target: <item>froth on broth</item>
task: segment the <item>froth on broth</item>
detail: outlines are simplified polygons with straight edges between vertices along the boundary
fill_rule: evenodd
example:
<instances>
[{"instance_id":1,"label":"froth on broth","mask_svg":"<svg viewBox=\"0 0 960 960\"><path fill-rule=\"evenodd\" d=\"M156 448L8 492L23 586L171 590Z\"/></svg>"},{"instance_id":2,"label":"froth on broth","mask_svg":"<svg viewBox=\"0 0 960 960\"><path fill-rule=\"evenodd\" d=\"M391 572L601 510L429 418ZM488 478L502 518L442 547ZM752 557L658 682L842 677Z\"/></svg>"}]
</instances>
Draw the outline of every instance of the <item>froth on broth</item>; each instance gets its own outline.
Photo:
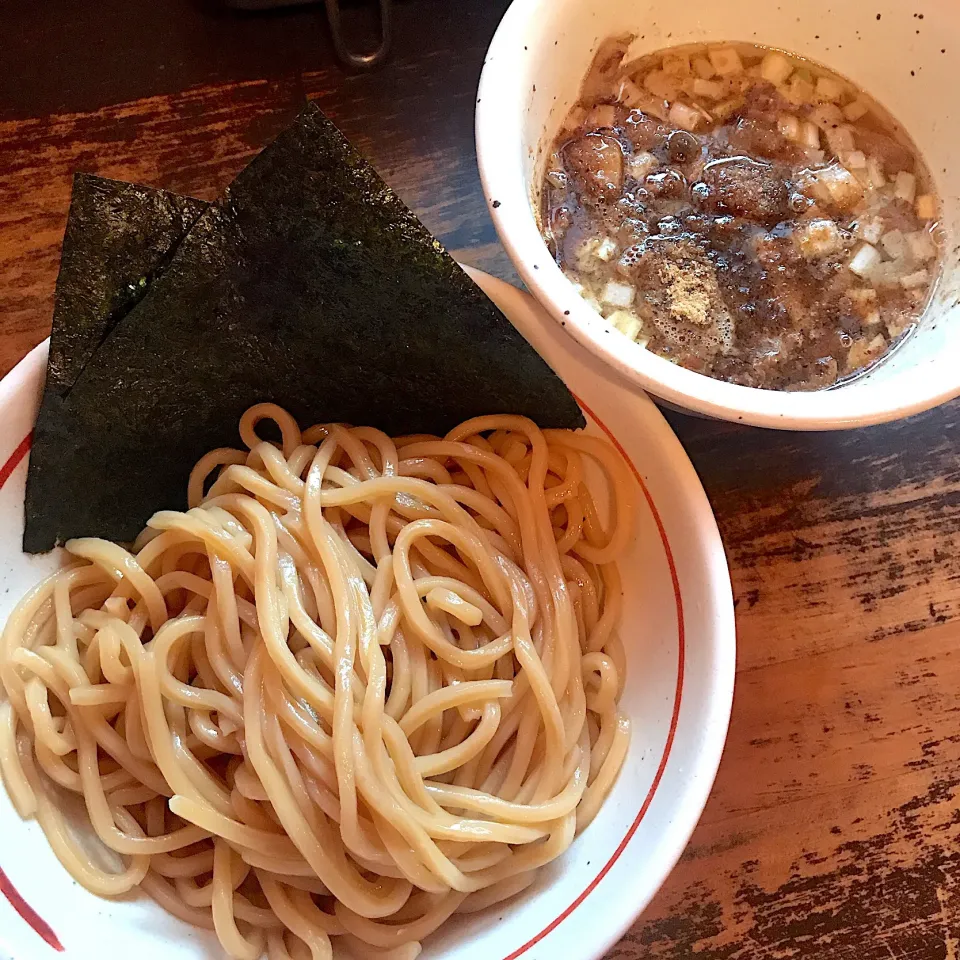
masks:
<instances>
[{"instance_id":1,"label":"froth on broth","mask_svg":"<svg viewBox=\"0 0 960 960\"><path fill-rule=\"evenodd\" d=\"M623 335L683 367L741 385L782 390L823 389L861 374L888 354L914 328L929 301L940 271L939 203L919 153L897 122L874 100L845 79L817 64L760 46L730 43L677 47L627 62L630 37L610 39L601 47L554 144L541 185L541 229L560 267L599 314Z\"/></svg>"}]
</instances>

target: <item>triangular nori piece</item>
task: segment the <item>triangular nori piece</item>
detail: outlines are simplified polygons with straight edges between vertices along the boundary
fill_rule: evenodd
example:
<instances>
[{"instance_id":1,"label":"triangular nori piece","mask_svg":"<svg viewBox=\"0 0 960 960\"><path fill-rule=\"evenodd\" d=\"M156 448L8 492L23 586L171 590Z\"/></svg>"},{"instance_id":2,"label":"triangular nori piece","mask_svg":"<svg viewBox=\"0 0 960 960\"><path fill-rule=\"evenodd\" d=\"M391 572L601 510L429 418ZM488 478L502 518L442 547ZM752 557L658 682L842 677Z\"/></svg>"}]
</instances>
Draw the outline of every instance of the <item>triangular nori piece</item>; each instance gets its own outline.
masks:
<instances>
[{"instance_id":1,"label":"triangular nori piece","mask_svg":"<svg viewBox=\"0 0 960 960\"><path fill-rule=\"evenodd\" d=\"M200 201L140 185L106 179L86 174L75 174L62 250L51 333L46 388L65 396L84 367L113 328L145 294L148 284L162 272L178 245L207 205Z\"/></svg>"},{"instance_id":2,"label":"triangular nori piece","mask_svg":"<svg viewBox=\"0 0 960 960\"><path fill-rule=\"evenodd\" d=\"M26 493L26 517L42 516L52 483L56 484L61 468L61 450L47 438L60 435L58 420L65 397L85 366L117 323L142 299L150 282L161 274L178 245L207 205L200 201L140 185L106 179L86 174L75 174L57 281L45 387L36 423ZM51 546L42 523L27 523L23 548L31 553Z\"/></svg>"},{"instance_id":3,"label":"triangular nori piece","mask_svg":"<svg viewBox=\"0 0 960 960\"><path fill-rule=\"evenodd\" d=\"M95 353L56 412L38 426L34 447L56 451L32 461L24 546L30 552L45 550L72 536L94 535L130 541L155 509L183 506L189 470L204 451L235 442L237 418L252 403L268 399L286 407L303 422L332 421L371 424L394 434L416 432L442 433L468 416L500 412L525 414L544 427L579 427L585 422L573 398L560 380L317 108L311 106L237 177L223 199L206 210L180 244L165 271Z\"/></svg>"}]
</instances>

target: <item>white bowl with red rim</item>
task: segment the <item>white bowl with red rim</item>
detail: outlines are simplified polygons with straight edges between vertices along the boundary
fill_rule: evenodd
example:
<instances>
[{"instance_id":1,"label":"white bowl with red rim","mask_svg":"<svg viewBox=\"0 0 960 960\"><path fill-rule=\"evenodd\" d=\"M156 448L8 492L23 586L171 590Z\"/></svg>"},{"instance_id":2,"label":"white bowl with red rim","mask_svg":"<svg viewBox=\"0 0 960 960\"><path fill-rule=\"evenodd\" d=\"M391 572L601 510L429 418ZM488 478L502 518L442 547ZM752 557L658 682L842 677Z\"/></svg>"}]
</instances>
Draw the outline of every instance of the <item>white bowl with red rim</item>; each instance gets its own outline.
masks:
<instances>
[{"instance_id":1,"label":"white bowl with red rim","mask_svg":"<svg viewBox=\"0 0 960 960\"><path fill-rule=\"evenodd\" d=\"M476 138L479 167L490 211L500 237L524 282L562 327L606 364L606 376L617 376L680 409L712 417L773 428L803 430L837 429L879 423L908 416L960 395L960 166L954 162L960 139L960 111L952 94L956 57L960 50L960 8L951 0L905 4L898 0L840 3L835 0L806 0L802 3L771 3L764 0L729 0L723 3L661 3L651 0L514 0L499 26L485 59L476 105ZM904 125L925 159L941 201L946 253L942 281L918 329L884 362L862 377L829 391L802 393L768 391L722 382L677 366L628 340L589 307L558 268L540 234L535 214L545 159L598 48L606 38L626 34L635 36L628 59L686 43L741 41L784 49L829 67L872 95Z\"/></svg>"},{"instance_id":2,"label":"white bowl with red rim","mask_svg":"<svg viewBox=\"0 0 960 960\"><path fill-rule=\"evenodd\" d=\"M423 960L529 960L562 957L566 960L596 960L618 939L653 896L683 851L704 806L720 759L731 708L735 662L735 628L729 574L716 523L692 465L661 414L645 396L603 378L598 361L567 338L531 297L500 281L472 271L485 290L566 381L587 413L590 432L610 438L632 466L638 499L637 531L621 567L625 588L625 610L621 631L628 657L628 677L622 703L633 721L633 738L621 776L598 816L561 859L543 870L535 885L514 901L477 915L453 920L425 943ZM196 960L223 957L214 935L175 920L144 895L103 901L77 885L56 860L36 822L21 822L4 791L0 791L0 959L40 960L58 949L77 960L134 955L140 960ZM0 624L26 590L61 562L56 553L30 557L21 552L24 492L31 433L43 384L47 344L35 348L0 384Z\"/></svg>"}]
</instances>

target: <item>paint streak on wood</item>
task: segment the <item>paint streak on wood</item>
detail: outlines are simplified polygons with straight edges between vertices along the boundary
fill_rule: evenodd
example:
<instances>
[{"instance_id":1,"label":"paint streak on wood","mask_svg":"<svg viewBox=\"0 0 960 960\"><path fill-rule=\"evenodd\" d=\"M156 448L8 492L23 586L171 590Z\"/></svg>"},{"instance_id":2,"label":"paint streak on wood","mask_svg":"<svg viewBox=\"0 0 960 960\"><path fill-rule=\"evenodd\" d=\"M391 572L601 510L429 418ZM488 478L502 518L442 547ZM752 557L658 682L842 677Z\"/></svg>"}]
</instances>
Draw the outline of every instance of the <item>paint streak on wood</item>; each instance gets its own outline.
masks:
<instances>
[{"instance_id":1,"label":"paint streak on wood","mask_svg":"<svg viewBox=\"0 0 960 960\"><path fill-rule=\"evenodd\" d=\"M960 819L956 815L960 776L929 782L916 774L885 783L881 792L850 789L777 808L734 846L711 850L709 842L718 831L724 835L733 824L704 825L652 909L608 956L608 960L633 960L638 957L700 958L706 960L779 960L783 958L828 958L832 960L884 960L890 956L915 960L946 960L958 927L957 873L960 868ZM738 820L737 830L749 829L749 817Z\"/></svg>"}]
</instances>

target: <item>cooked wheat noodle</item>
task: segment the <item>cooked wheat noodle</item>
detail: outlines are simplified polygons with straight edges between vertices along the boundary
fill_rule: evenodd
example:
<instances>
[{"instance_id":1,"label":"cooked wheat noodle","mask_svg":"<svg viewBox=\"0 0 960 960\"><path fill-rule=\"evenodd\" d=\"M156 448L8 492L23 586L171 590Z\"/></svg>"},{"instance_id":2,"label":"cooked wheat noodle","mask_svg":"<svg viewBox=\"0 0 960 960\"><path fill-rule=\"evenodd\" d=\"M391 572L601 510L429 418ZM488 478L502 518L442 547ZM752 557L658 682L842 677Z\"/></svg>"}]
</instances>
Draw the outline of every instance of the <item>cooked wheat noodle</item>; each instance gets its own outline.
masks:
<instances>
[{"instance_id":1,"label":"cooked wheat noodle","mask_svg":"<svg viewBox=\"0 0 960 960\"><path fill-rule=\"evenodd\" d=\"M0 641L0 773L19 815L38 819L57 857L78 882L99 895L114 896L140 886L174 915L215 931L225 951L237 960L349 957L411 960L421 941L454 914L475 912L523 891L595 815L623 764L631 726L619 707L626 657L617 635L622 589L615 564L630 536L634 488L622 459L601 440L507 416L476 417L444 436L391 439L374 429L326 425L302 432L288 412L265 403L247 411L239 426L247 451L216 449L202 459L189 477L188 512L159 511L130 549L94 538L70 541L71 563L32 590L12 613ZM59 802L63 791L80 795L103 853L79 842ZM587 483L591 470L611 507L606 523ZM261 440L257 427L272 420L280 442Z\"/></svg>"}]
</instances>

